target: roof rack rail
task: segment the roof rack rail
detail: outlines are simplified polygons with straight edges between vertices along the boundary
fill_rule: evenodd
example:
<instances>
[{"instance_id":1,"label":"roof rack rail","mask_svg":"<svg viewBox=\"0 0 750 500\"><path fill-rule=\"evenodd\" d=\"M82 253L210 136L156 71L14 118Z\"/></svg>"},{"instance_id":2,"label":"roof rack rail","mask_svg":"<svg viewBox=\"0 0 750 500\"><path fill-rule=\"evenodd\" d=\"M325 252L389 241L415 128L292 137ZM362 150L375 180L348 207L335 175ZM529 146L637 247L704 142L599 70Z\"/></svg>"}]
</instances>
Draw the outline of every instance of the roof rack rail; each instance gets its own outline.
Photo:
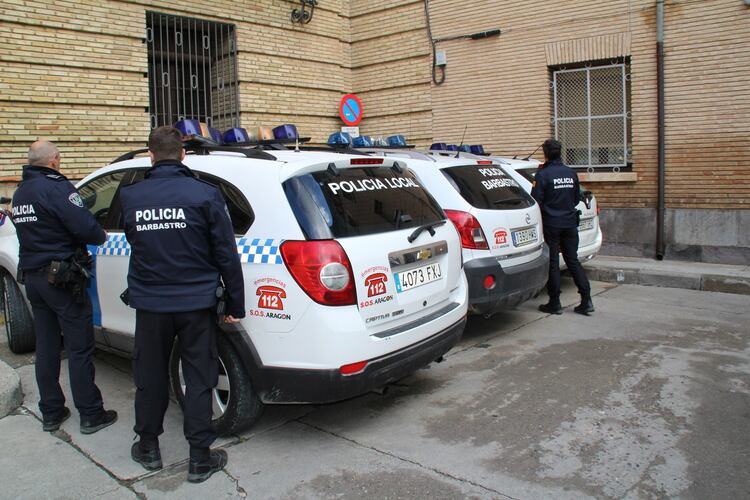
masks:
<instances>
[{"instance_id":1,"label":"roof rack rail","mask_svg":"<svg viewBox=\"0 0 750 500\"><path fill-rule=\"evenodd\" d=\"M199 155L206 155L213 151L222 152L230 152L242 154L247 158L275 161L277 158L270 154L260 149L218 145L207 141L201 141L192 140L185 142L184 147L186 153L193 153ZM133 159L136 155L148 152L148 148L144 148L131 151L122 155L109 163L112 164Z\"/></svg>"}]
</instances>

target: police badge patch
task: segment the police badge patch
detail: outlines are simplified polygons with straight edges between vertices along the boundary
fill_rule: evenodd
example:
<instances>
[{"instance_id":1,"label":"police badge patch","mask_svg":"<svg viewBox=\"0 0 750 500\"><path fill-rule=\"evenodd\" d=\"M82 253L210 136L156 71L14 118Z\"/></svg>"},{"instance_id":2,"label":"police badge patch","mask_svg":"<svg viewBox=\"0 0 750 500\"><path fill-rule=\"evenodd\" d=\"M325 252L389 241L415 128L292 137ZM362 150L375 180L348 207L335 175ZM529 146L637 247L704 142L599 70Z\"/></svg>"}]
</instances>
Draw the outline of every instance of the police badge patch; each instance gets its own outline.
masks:
<instances>
[{"instance_id":1,"label":"police badge patch","mask_svg":"<svg viewBox=\"0 0 750 500\"><path fill-rule=\"evenodd\" d=\"M74 192L69 195L68 199L72 204L77 206L81 208L85 207L84 206L83 202L79 194Z\"/></svg>"}]
</instances>

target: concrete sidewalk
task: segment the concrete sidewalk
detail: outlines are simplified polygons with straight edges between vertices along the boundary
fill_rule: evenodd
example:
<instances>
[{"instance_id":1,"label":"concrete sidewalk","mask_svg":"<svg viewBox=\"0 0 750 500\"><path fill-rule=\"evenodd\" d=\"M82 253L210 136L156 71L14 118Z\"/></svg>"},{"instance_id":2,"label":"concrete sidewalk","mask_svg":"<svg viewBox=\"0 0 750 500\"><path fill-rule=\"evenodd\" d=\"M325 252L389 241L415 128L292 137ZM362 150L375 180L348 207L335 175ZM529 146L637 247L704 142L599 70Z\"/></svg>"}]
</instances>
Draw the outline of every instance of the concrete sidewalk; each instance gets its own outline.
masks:
<instances>
[{"instance_id":1,"label":"concrete sidewalk","mask_svg":"<svg viewBox=\"0 0 750 500\"><path fill-rule=\"evenodd\" d=\"M645 258L604 256L599 256L584 264L590 280L624 284L633 284L718 292L750 295L750 266L713 264L707 263L666 260L661 261Z\"/></svg>"}]
</instances>

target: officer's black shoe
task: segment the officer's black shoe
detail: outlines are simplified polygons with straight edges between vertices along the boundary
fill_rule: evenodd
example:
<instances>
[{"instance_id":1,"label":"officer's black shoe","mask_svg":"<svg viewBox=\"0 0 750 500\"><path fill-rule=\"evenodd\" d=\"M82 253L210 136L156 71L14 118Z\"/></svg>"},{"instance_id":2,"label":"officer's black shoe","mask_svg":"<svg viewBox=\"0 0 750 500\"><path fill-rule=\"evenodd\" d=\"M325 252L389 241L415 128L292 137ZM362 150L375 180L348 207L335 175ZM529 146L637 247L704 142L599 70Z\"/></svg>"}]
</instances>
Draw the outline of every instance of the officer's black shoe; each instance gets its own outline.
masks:
<instances>
[{"instance_id":1,"label":"officer's black shoe","mask_svg":"<svg viewBox=\"0 0 750 500\"><path fill-rule=\"evenodd\" d=\"M43 419L43 431L48 432L52 432L58 430L63 422L64 422L70 417L71 413L68 407L64 407L61 416L57 418L53 419Z\"/></svg>"},{"instance_id":2,"label":"officer's black shoe","mask_svg":"<svg viewBox=\"0 0 750 500\"><path fill-rule=\"evenodd\" d=\"M582 297L582 300L580 304L574 308L574 312L584 315L588 315L595 311L592 301L590 297Z\"/></svg>"},{"instance_id":3,"label":"officer's black shoe","mask_svg":"<svg viewBox=\"0 0 750 500\"><path fill-rule=\"evenodd\" d=\"M151 446L144 446L140 440L131 446L131 456L134 461L142 465L146 469L150 471L162 469L163 465L158 444L155 444Z\"/></svg>"},{"instance_id":4,"label":"officer's black shoe","mask_svg":"<svg viewBox=\"0 0 750 500\"><path fill-rule=\"evenodd\" d=\"M550 301L546 304L539 305L538 309L543 312L549 314L553 314L560 315L563 313L561 305L559 301Z\"/></svg>"},{"instance_id":5,"label":"officer's black shoe","mask_svg":"<svg viewBox=\"0 0 750 500\"><path fill-rule=\"evenodd\" d=\"M228 456L225 450L210 450L209 457L205 460L199 460L192 458L190 459L187 480L192 483L200 483L207 480L212 474L224 468L228 461Z\"/></svg>"},{"instance_id":6,"label":"officer's black shoe","mask_svg":"<svg viewBox=\"0 0 750 500\"><path fill-rule=\"evenodd\" d=\"M80 432L83 434L92 434L102 429L111 425L117 421L118 416L116 411L112 410L102 410L100 414L95 417L82 418L80 428Z\"/></svg>"}]
</instances>

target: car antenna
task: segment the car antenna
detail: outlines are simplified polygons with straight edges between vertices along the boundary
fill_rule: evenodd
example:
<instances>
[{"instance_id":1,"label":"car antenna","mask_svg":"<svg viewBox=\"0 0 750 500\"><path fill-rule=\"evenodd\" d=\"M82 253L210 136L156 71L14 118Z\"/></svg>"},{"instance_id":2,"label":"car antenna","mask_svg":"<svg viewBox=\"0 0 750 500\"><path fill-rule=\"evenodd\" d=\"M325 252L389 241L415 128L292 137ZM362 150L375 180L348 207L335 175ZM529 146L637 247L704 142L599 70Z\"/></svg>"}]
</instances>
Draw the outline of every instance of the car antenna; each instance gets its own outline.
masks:
<instances>
[{"instance_id":1,"label":"car antenna","mask_svg":"<svg viewBox=\"0 0 750 500\"><path fill-rule=\"evenodd\" d=\"M543 144L540 144L533 152L523 159L524 161L528 161L531 157L532 156L541 148ZM516 159L516 157L513 158Z\"/></svg>"},{"instance_id":2,"label":"car antenna","mask_svg":"<svg viewBox=\"0 0 750 500\"><path fill-rule=\"evenodd\" d=\"M460 156L461 148L463 145L463 141L464 143L465 135L468 127L468 123L465 127L462 137L462 139L457 152L455 158L459 158Z\"/></svg>"}]
</instances>

